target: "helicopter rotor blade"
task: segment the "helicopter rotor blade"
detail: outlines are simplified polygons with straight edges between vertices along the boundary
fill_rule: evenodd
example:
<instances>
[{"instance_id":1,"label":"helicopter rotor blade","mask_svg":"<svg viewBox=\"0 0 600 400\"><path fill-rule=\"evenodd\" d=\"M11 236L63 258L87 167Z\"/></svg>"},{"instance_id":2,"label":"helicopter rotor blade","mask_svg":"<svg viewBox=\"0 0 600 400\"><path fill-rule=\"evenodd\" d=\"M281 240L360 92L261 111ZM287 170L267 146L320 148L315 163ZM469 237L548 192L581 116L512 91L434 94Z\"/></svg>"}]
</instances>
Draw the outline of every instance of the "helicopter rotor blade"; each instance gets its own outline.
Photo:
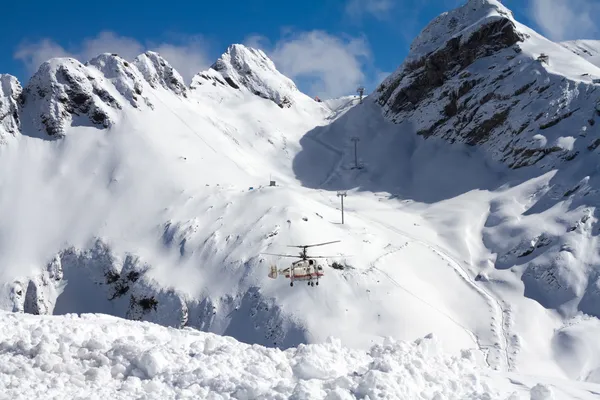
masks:
<instances>
[{"instance_id":1,"label":"helicopter rotor blade","mask_svg":"<svg viewBox=\"0 0 600 400\"><path fill-rule=\"evenodd\" d=\"M340 240L336 240L338 241L334 241L322 243L309 245L288 245L288 247L305 248L319 246L321 246L329 244L341 242Z\"/></svg>"},{"instance_id":2,"label":"helicopter rotor blade","mask_svg":"<svg viewBox=\"0 0 600 400\"><path fill-rule=\"evenodd\" d=\"M279 254L267 253L260 253L263 255L267 255L283 257L294 258L301 258L300 256L296 255Z\"/></svg>"}]
</instances>

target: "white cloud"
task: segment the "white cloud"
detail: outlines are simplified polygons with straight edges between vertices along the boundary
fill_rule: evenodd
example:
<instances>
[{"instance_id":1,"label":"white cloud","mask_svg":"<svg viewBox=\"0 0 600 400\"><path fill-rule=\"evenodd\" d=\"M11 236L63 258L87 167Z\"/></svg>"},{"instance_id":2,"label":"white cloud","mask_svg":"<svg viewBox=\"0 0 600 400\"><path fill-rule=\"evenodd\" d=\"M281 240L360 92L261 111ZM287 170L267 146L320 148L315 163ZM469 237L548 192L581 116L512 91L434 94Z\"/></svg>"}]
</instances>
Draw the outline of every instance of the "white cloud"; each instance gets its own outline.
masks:
<instances>
[{"instance_id":1,"label":"white cloud","mask_svg":"<svg viewBox=\"0 0 600 400\"><path fill-rule=\"evenodd\" d=\"M243 43L245 46L257 49L261 49L263 50L270 47L270 43L269 39L261 35L257 34L253 34L248 36L244 39Z\"/></svg>"},{"instance_id":2,"label":"white cloud","mask_svg":"<svg viewBox=\"0 0 600 400\"><path fill-rule=\"evenodd\" d=\"M25 42L21 43L14 54L14 58L22 61L30 73L34 73L42 63L53 57L72 57L85 62L102 53L115 53L124 58L131 61L138 55L148 50L157 51L170 63L175 67L185 80L189 82L194 74L210 66L209 58L206 53L207 43L201 36L179 36L173 39L173 43L164 42L143 44L135 39L118 35L112 32L105 31L92 38L84 38L80 44L67 49L49 39L44 39L34 43Z\"/></svg>"},{"instance_id":3,"label":"white cloud","mask_svg":"<svg viewBox=\"0 0 600 400\"><path fill-rule=\"evenodd\" d=\"M358 85L365 85L365 75L363 71L364 63L371 59L371 53L367 42L362 38L342 38L331 35L325 32L317 30L295 34L283 38L271 46L266 38L256 35L247 38L243 43L262 49L273 60L280 72L298 82L306 83L307 91L312 95L328 98L354 93Z\"/></svg>"},{"instance_id":4,"label":"white cloud","mask_svg":"<svg viewBox=\"0 0 600 400\"><path fill-rule=\"evenodd\" d=\"M14 58L23 62L30 73L35 72L41 64L51 58L58 57L65 57L72 56L65 49L56 43L48 39L44 39L35 43L23 42L14 54Z\"/></svg>"},{"instance_id":5,"label":"white cloud","mask_svg":"<svg viewBox=\"0 0 600 400\"><path fill-rule=\"evenodd\" d=\"M84 39L76 58L77 58L84 62L89 60L103 53L116 53L121 57L128 60L132 60L138 55L144 52L144 46L136 40L131 38L119 36L112 32L105 31L92 38L88 38Z\"/></svg>"},{"instance_id":6,"label":"white cloud","mask_svg":"<svg viewBox=\"0 0 600 400\"><path fill-rule=\"evenodd\" d=\"M346 4L345 11L348 15L354 18L360 18L367 14L369 14L379 19L384 19L388 15L389 11L393 8L394 4L391 0L349 0Z\"/></svg>"},{"instance_id":7,"label":"white cloud","mask_svg":"<svg viewBox=\"0 0 600 400\"><path fill-rule=\"evenodd\" d=\"M574 39L584 39L594 37L600 33L597 16L600 15L600 3L593 0L530 0L530 5L529 10L531 17L540 28L544 34L555 41Z\"/></svg>"}]
</instances>

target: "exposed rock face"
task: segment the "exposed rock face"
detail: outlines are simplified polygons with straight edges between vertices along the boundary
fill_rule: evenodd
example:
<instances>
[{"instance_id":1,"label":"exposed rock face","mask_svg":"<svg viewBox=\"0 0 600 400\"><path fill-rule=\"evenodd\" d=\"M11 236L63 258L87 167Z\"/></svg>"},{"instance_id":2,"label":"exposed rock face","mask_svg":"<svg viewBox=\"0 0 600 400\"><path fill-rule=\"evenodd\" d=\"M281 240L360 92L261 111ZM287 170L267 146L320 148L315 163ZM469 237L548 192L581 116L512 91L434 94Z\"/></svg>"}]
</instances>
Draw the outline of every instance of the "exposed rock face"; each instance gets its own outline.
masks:
<instances>
[{"instance_id":1,"label":"exposed rock face","mask_svg":"<svg viewBox=\"0 0 600 400\"><path fill-rule=\"evenodd\" d=\"M144 94L144 84L143 86L144 77L134 65L114 54L105 53L98 56L89 61L85 66L92 66L99 70L107 80L111 82L118 91L134 108L139 108L141 103L153 108L151 101Z\"/></svg>"},{"instance_id":2,"label":"exposed rock face","mask_svg":"<svg viewBox=\"0 0 600 400\"><path fill-rule=\"evenodd\" d=\"M227 296L215 299L207 297L200 301L196 299L190 300L177 291L157 285L147 274L152 267L133 254L127 253L122 256L117 255L106 242L97 238L90 247L84 250L70 247L57 254L40 275L21 282L15 282L12 289L13 311L37 314L56 314L90 312L99 312L129 319L147 321L178 328L189 326L206 331L222 330L222 334L234 336L243 341L278 347L287 347L299 344L302 333L301 328L286 320L285 315L272 299L264 298L257 287L251 287L248 292L240 294L236 297ZM248 329L251 322L255 329Z\"/></svg>"},{"instance_id":3,"label":"exposed rock face","mask_svg":"<svg viewBox=\"0 0 600 400\"><path fill-rule=\"evenodd\" d=\"M20 122L18 101L22 92L22 88L18 80L13 76L5 74L0 74L0 145L5 144L11 137L15 137L20 132Z\"/></svg>"},{"instance_id":4,"label":"exposed rock face","mask_svg":"<svg viewBox=\"0 0 600 400\"><path fill-rule=\"evenodd\" d=\"M260 50L249 48L239 44L230 45L227 50L209 69L196 75L191 84L192 89L208 84L230 88L232 90L247 90L255 95L272 101L282 108L288 108L292 106L294 96L300 93L293 82L278 71L272 61Z\"/></svg>"},{"instance_id":5,"label":"exposed rock face","mask_svg":"<svg viewBox=\"0 0 600 400\"><path fill-rule=\"evenodd\" d=\"M513 169L533 165L544 159L550 164L574 159L584 148L594 144L580 139L573 147L571 137L579 136L584 137L598 130L598 114L593 111L600 96L592 79L582 81L569 76L559 76L547 70L554 60L561 63L572 56L566 49L543 38L514 20L510 11L495 0L470 0L466 5L436 18L412 44L410 54L400 68L378 87L373 97L383 108L385 115L394 122L410 122L423 137L435 136L472 145L481 145L492 154L493 158L505 162ZM553 52L547 63L538 60L540 55L530 49L539 48L540 41ZM577 131L565 131L564 126L575 127ZM582 63L582 68L596 68L590 64ZM529 44L534 37L536 46Z\"/></svg>"},{"instance_id":6,"label":"exposed rock face","mask_svg":"<svg viewBox=\"0 0 600 400\"><path fill-rule=\"evenodd\" d=\"M113 111L123 107L108 90L106 80L98 73L94 73L78 61L71 58L57 58L43 63L36 74L32 77L23 94L23 106L30 114L34 129L44 131L50 137L61 137L65 135L66 130L72 123L85 124L102 128L108 128L113 122Z\"/></svg>"},{"instance_id":7,"label":"exposed rock face","mask_svg":"<svg viewBox=\"0 0 600 400\"><path fill-rule=\"evenodd\" d=\"M187 97L187 88L178 72L155 52L146 52L130 63L115 54L102 54L94 58L84 65L72 58L56 58L42 64L25 89L22 96L22 109L27 115L28 129L43 132L42 136L57 138L63 137L70 126L83 125L90 125L101 129L110 127L116 119L116 114L127 105L139 109L145 107L154 108L149 91L163 87L179 96ZM17 123L6 124L14 130ZM19 90L15 89L11 92L16 94Z\"/></svg>"},{"instance_id":8,"label":"exposed rock face","mask_svg":"<svg viewBox=\"0 0 600 400\"><path fill-rule=\"evenodd\" d=\"M133 63L141 73L150 86L155 89L161 87L184 97L187 97L187 92L188 90L182 77L169 63L156 52L148 51L143 54L138 56L133 62Z\"/></svg>"}]
</instances>

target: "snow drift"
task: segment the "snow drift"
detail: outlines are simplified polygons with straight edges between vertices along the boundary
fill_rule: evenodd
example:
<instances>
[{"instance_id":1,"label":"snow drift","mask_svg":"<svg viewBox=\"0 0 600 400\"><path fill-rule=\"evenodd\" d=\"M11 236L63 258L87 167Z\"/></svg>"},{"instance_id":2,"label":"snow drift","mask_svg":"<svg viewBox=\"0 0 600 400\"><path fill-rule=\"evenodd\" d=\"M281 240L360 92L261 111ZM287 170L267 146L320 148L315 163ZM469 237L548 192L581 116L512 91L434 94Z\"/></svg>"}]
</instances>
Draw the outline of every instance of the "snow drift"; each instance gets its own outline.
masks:
<instances>
[{"instance_id":1,"label":"snow drift","mask_svg":"<svg viewBox=\"0 0 600 400\"><path fill-rule=\"evenodd\" d=\"M505 399L510 394L500 376L488 377L476 366L470 353L465 351L460 357L449 357L441 354L435 338L429 335L412 343L398 342L391 339L364 352L343 347L340 341L332 338L322 344L304 345L284 351L239 343L233 339L188 329L176 330L145 323L129 322L105 316L90 315L55 317L40 317L3 313L0 332L0 399L57 398L97 398L126 399L133 398L162 399L166 398L311 399L393 398L398 399ZM548 385L521 384L513 387L513 398L532 387L531 398L542 399L568 397L534 397L535 393L563 394ZM568 388L582 399L593 397L582 388Z\"/></svg>"}]
</instances>

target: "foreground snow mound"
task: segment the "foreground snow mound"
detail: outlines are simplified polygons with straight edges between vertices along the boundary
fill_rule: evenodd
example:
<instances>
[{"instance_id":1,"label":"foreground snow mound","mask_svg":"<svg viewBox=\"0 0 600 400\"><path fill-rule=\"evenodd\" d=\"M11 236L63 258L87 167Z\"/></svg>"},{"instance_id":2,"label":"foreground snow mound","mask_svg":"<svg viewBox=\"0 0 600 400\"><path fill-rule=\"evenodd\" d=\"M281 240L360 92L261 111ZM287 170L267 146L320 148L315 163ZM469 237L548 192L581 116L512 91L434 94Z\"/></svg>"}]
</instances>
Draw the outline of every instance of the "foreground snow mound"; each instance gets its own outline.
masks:
<instances>
[{"instance_id":1,"label":"foreground snow mound","mask_svg":"<svg viewBox=\"0 0 600 400\"><path fill-rule=\"evenodd\" d=\"M193 79L191 87L196 88L204 84L228 86L233 90L248 90L253 94L272 101L282 108L291 108L295 96L301 95L292 80L281 74L276 68L273 62L260 50L246 47L239 44L235 44L228 47L227 51L211 66L209 70L198 74Z\"/></svg>"},{"instance_id":2,"label":"foreground snow mound","mask_svg":"<svg viewBox=\"0 0 600 400\"><path fill-rule=\"evenodd\" d=\"M181 330L161 327L150 323L137 323L100 315L69 315L62 317L40 317L2 312L0 316L0 399L52 398L97 398L126 399L135 398L162 399L166 398L311 399L391 398L400 399L484 399L503 398L483 382L469 352L460 357L452 358L441 355L435 338L429 336L411 343L396 342L390 339L366 352L345 349L338 340L330 339L326 344L304 345L284 351L239 343L233 339L187 329Z\"/></svg>"},{"instance_id":3,"label":"foreground snow mound","mask_svg":"<svg viewBox=\"0 0 600 400\"><path fill-rule=\"evenodd\" d=\"M22 91L22 87L16 77L6 74L0 74L0 145L6 143L9 138L16 136L19 131L20 125L20 121L18 113L18 106L17 102Z\"/></svg>"}]
</instances>

